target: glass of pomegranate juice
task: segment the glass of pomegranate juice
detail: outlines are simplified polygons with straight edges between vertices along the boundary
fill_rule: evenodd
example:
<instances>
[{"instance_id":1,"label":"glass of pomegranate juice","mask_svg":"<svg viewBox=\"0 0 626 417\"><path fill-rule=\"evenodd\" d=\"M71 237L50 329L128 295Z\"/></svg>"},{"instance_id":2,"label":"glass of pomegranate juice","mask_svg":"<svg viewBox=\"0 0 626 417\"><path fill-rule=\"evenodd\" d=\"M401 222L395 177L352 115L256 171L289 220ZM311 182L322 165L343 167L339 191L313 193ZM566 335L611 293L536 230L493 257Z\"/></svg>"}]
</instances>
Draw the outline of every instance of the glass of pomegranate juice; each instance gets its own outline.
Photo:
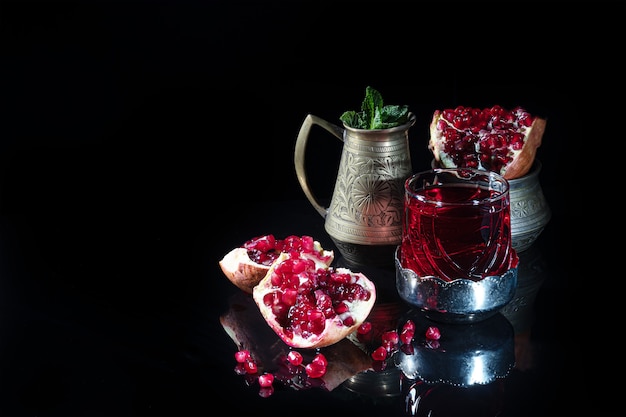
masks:
<instances>
[{"instance_id":1,"label":"glass of pomegranate juice","mask_svg":"<svg viewBox=\"0 0 626 417\"><path fill-rule=\"evenodd\" d=\"M434 169L413 174L405 182L404 218L399 260L403 268L411 269L420 277L433 276L448 282L460 278L478 281L487 276L501 275L509 269L515 257L511 244L509 183L500 175L491 171L460 168L456 169Z\"/></svg>"}]
</instances>

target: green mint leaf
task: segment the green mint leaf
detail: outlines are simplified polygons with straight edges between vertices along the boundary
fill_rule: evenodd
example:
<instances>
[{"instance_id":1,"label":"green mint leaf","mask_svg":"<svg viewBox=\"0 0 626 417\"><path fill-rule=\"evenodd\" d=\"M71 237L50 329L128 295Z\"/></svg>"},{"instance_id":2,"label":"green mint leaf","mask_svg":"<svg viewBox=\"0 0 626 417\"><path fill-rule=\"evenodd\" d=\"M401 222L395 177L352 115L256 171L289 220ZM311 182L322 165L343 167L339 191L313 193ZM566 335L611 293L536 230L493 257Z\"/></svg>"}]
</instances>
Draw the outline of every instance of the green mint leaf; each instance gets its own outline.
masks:
<instances>
[{"instance_id":1,"label":"green mint leaf","mask_svg":"<svg viewBox=\"0 0 626 417\"><path fill-rule=\"evenodd\" d=\"M367 85L365 97L362 103L361 108L365 116L369 121L369 129L376 129L376 115L379 110L383 108L383 100L381 95L378 91L371 87Z\"/></svg>"},{"instance_id":2,"label":"green mint leaf","mask_svg":"<svg viewBox=\"0 0 626 417\"><path fill-rule=\"evenodd\" d=\"M406 123L408 120L408 112L409 114L408 106L404 105L388 105L383 107L381 111L381 119L383 123L397 123L398 125Z\"/></svg>"},{"instance_id":3,"label":"green mint leaf","mask_svg":"<svg viewBox=\"0 0 626 417\"><path fill-rule=\"evenodd\" d=\"M347 126L354 127L357 117L357 112L355 111L346 111L340 116L340 120L346 124Z\"/></svg>"},{"instance_id":4,"label":"green mint leaf","mask_svg":"<svg viewBox=\"0 0 626 417\"><path fill-rule=\"evenodd\" d=\"M382 95L374 88L367 86L364 99L361 105L361 111L346 111L341 115L340 120L350 127L360 129L384 129L398 126L408 122L408 106L404 105L384 105Z\"/></svg>"}]
</instances>

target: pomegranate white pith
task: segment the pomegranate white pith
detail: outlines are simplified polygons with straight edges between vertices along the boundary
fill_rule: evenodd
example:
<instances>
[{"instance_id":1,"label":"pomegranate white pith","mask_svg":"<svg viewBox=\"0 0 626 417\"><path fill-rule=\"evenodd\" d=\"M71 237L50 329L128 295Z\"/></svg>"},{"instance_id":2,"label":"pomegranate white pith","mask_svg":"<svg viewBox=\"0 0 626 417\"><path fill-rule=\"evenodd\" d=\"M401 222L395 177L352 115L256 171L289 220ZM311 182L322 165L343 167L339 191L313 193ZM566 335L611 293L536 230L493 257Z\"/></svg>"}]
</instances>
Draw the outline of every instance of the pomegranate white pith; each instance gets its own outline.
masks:
<instances>
[{"instance_id":1,"label":"pomegranate white pith","mask_svg":"<svg viewBox=\"0 0 626 417\"><path fill-rule=\"evenodd\" d=\"M321 267L328 267L334 259L334 251L324 250L319 242L308 236L289 236L283 239L276 239L272 234L255 237L247 241L240 247L232 249L219 262L221 270L232 283L242 290L251 294L253 289L267 273L271 265L283 251L290 252L297 252L303 257L311 259Z\"/></svg>"},{"instance_id":2,"label":"pomegranate white pith","mask_svg":"<svg viewBox=\"0 0 626 417\"><path fill-rule=\"evenodd\" d=\"M509 111L498 105L483 109L459 106L454 109L436 110L430 124L430 137L428 147L431 151L438 166L445 168L467 167L493 171L500 174L509 180L521 177L527 173L533 165L537 149L541 144L547 120L531 114L519 106Z\"/></svg>"},{"instance_id":3,"label":"pomegranate white pith","mask_svg":"<svg viewBox=\"0 0 626 417\"><path fill-rule=\"evenodd\" d=\"M374 283L363 274L345 268L321 267L311 260L283 253L273 263L265 277L253 289L253 298L266 322L287 345L298 348L320 348L334 344L343 339L358 328L368 316L376 300L376 289Z\"/></svg>"}]
</instances>

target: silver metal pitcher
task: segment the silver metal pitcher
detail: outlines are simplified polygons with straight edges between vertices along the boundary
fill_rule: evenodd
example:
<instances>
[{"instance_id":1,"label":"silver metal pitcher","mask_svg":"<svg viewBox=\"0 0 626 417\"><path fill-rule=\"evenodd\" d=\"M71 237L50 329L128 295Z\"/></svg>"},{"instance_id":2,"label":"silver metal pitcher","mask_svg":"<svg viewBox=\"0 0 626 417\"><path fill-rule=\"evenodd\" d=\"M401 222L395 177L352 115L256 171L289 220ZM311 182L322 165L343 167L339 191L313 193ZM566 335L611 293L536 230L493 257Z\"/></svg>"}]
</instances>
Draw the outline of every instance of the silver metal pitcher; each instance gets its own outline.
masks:
<instances>
[{"instance_id":1,"label":"silver metal pitcher","mask_svg":"<svg viewBox=\"0 0 626 417\"><path fill-rule=\"evenodd\" d=\"M412 173L412 169L407 132L417 119L413 113L409 113L408 123L393 128L368 130L352 128L344 124L340 127L311 114L307 115L300 129L296 142L294 160L297 175L300 185L311 204L325 220L325 229L348 264L353 265L385 266L393 268L395 247L401 243L404 196L404 181ZM316 124L344 142L334 189L329 207L324 207L317 199L309 186L305 163L305 151L311 129Z\"/></svg>"}]
</instances>

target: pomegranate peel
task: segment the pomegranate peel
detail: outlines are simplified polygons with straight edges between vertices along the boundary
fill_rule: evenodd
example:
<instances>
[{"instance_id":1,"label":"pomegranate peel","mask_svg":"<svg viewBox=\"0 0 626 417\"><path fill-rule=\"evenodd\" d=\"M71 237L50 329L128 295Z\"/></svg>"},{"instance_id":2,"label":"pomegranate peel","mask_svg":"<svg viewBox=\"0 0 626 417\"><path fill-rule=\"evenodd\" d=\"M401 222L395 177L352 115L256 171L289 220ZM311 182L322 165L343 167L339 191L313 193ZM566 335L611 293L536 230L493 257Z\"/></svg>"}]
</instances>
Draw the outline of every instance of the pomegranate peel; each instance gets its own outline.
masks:
<instances>
[{"instance_id":1,"label":"pomegranate peel","mask_svg":"<svg viewBox=\"0 0 626 417\"><path fill-rule=\"evenodd\" d=\"M226 277L236 286L245 292L251 294L253 289L268 272L271 264L282 251L297 251L302 257L311 259L320 267L327 267L334 261L334 251L324 249L320 243L309 236L289 236L284 239L275 239L273 235L263 235L249 240L240 247L232 249L219 261L219 266ZM251 258L251 253L255 253L255 258Z\"/></svg>"},{"instance_id":2,"label":"pomegranate peel","mask_svg":"<svg viewBox=\"0 0 626 417\"><path fill-rule=\"evenodd\" d=\"M320 348L335 344L356 330L365 321L374 305L376 298L375 284L362 273L352 271L346 268L320 267L314 262L296 257L283 252L271 266L264 278L253 289L253 298L266 322L288 346L298 348Z\"/></svg>"},{"instance_id":3,"label":"pomegranate peel","mask_svg":"<svg viewBox=\"0 0 626 417\"><path fill-rule=\"evenodd\" d=\"M534 162L537 150L541 144L544 131L545 132L546 120L542 118L536 118L533 122L531 127L527 134L527 138L524 147L513 158L513 159L506 169L503 175L505 179L512 179L519 178L527 174L531 168Z\"/></svg>"},{"instance_id":4,"label":"pomegranate peel","mask_svg":"<svg viewBox=\"0 0 626 417\"><path fill-rule=\"evenodd\" d=\"M269 266L256 263L249 258L247 250L241 247L232 249L218 262L223 272L232 283L242 290L248 293L252 293L252 290L265 275L269 269Z\"/></svg>"},{"instance_id":5,"label":"pomegranate peel","mask_svg":"<svg viewBox=\"0 0 626 417\"><path fill-rule=\"evenodd\" d=\"M435 110L429 127L430 133L428 148L433 154L436 164L444 168L474 168L494 171L509 180L521 177L527 174L533 165L537 150L541 144L546 125L546 119L533 115L519 106L509 111L498 105L483 109L460 106L454 109Z\"/></svg>"}]
</instances>

